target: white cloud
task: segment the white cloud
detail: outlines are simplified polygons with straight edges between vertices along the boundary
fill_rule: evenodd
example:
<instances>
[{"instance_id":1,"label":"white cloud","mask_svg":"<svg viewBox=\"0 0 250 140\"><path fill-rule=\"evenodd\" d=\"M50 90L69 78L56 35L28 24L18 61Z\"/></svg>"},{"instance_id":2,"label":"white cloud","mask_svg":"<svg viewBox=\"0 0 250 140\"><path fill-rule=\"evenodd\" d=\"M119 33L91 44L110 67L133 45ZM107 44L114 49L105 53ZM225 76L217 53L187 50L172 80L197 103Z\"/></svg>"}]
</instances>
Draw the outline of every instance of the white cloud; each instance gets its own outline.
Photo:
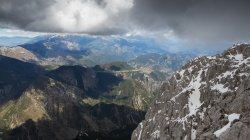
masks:
<instances>
[{"instance_id":1,"label":"white cloud","mask_svg":"<svg viewBox=\"0 0 250 140\"><path fill-rule=\"evenodd\" d=\"M105 8L109 13L115 14L119 14L121 12L127 11L133 7L133 0L105 0L105 1L107 4Z\"/></svg>"},{"instance_id":2,"label":"white cloud","mask_svg":"<svg viewBox=\"0 0 250 140\"><path fill-rule=\"evenodd\" d=\"M36 20L27 25L26 29L33 29L38 31L42 30L47 29L47 31L62 32L80 32L89 33L104 32L108 32L108 30L115 30L113 29L119 30L119 25L121 29L125 29L122 25L127 16L128 11L133 7L133 0L106 0L100 1L104 4L100 4L93 0L54 0L56 2L46 9L45 17Z\"/></svg>"},{"instance_id":3,"label":"white cloud","mask_svg":"<svg viewBox=\"0 0 250 140\"><path fill-rule=\"evenodd\" d=\"M14 29L10 29L0 28L0 37L12 37L16 36L23 37L33 37L41 35L46 35L46 33L32 32L20 30Z\"/></svg>"}]
</instances>

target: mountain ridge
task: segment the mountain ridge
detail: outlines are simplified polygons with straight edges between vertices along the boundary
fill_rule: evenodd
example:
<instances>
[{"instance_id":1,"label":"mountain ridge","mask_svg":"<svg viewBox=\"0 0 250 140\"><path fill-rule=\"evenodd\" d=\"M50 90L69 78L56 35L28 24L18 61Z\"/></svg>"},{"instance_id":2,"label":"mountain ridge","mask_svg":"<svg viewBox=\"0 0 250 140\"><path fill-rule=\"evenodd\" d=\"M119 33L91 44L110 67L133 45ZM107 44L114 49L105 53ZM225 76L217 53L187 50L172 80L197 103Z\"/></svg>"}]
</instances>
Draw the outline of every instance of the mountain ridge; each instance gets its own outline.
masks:
<instances>
[{"instance_id":1,"label":"mountain ridge","mask_svg":"<svg viewBox=\"0 0 250 140\"><path fill-rule=\"evenodd\" d=\"M79 66L63 66L51 71L47 71L37 65L10 58L1 55L0 60L1 67L0 92L1 105L0 108L0 138L7 139L94 139L126 139L130 138L133 130L139 122L144 118L145 112L150 100L146 99L150 93L144 89L145 87L135 80L129 79L125 79L120 76L97 66L93 68L87 68ZM143 102L136 103L133 101L138 98Z\"/></svg>"},{"instance_id":2,"label":"mountain ridge","mask_svg":"<svg viewBox=\"0 0 250 140\"><path fill-rule=\"evenodd\" d=\"M159 94L150 106L146 114L146 119L142 122L139 125L132 135L132 140L149 139L184 139L191 140L198 139L202 140L209 139L216 139L225 140L236 139L243 140L249 137L248 117L249 111L248 109L250 105L246 101L249 97L248 85L250 68L250 44L237 44L220 55L217 55L213 57L202 57L194 59L188 63L179 71L173 76L172 76L168 82L164 83ZM240 131L239 127L243 128Z\"/></svg>"}]
</instances>

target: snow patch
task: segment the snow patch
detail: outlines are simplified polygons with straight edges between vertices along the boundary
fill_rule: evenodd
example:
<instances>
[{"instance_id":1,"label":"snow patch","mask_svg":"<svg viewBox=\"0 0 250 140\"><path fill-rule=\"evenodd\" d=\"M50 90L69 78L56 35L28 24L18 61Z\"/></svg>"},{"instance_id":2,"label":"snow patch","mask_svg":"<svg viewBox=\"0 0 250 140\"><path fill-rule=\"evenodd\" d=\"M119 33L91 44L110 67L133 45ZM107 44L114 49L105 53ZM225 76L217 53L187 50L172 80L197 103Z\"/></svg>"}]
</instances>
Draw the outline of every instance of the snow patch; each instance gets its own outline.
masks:
<instances>
[{"instance_id":1,"label":"snow patch","mask_svg":"<svg viewBox=\"0 0 250 140\"><path fill-rule=\"evenodd\" d=\"M169 120L172 122L176 122L181 123L183 127L182 128L183 130L187 130L185 128L185 122L187 122L187 116L180 118L179 116L178 118L174 120Z\"/></svg>"},{"instance_id":2,"label":"snow patch","mask_svg":"<svg viewBox=\"0 0 250 140\"><path fill-rule=\"evenodd\" d=\"M159 138L160 136L160 132L161 131L157 130L150 135L155 139Z\"/></svg>"},{"instance_id":3,"label":"snow patch","mask_svg":"<svg viewBox=\"0 0 250 140\"><path fill-rule=\"evenodd\" d=\"M216 90L220 92L220 93L224 93L232 90L228 89L228 87L224 87L224 85L222 84L217 84L215 85L210 89L215 90Z\"/></svg>"},{"instance_id":4,"label":"snow patch","mask_svg":"<svg viewBox=\"0 0 250 140\"><path fill-rule=\"evenodd\" d=\"M195 140L196 139L196 135L197 131L196 130L192 128L191 133L191 140Z\"/></svg>"},{"instance_id":5,"label":"snow patch","mask_svg":"<svg viewBox=\"0 0 250 140\"><path fill-rule=\"evenodd\" d=\"M231 114L227 116L229 121L228 124L225 125L225 126L218 130L213 133L217 136L215 137L218 137L224 132L229 129L231 124L234 120L238 120L240 118L240 114L232 113L234 114Z\"/></svg>"},{"instance_id":6,"label":"snow patch","mask_svg":"<svg viewBox=\"0 0 250 140\"><path fill-rule=\"evenodd\" d=\"M187 70L184 69L182 70L178 72L176 72L180 75L180 79L178 81L175 76L174 74L174 76L177 82L181 81L181 80L184 76L184 72Z\"/></svg>"},{"instance_id":7,"label":"snow patch","mask_svg":"<svg viewBox=\"0 0 250 140\"><path fill-rule=\"evenodd\" d=\"M202 120L204 120L204 115L206 111L206 107L205 109L204 107L202 112L199 112L200 118Z\"/></svg>"},{"instance_id":8,"label":"snow patch","mask_svg":"<svg viewBox=\"0 0 250 140\"><path fill-rule=\"evenodd\" d=\"M235 60L240 61L244 60L243 59L243 54L238 54L234 56Z\"/></svg>"},{"instance_id":9,"label":"snow patch","mask_svg":"<svg viewBox=\"0 0 250 140\"><path fill-rule=\"evenodd\" d=\"M207 56L208 59L216 59L216 56Z\"/></svg>"},{"instance_id":10,"label":"snow patch","mask_svg":"<svg viewBox=\"0 0 250 140\"><path fill-rule=\"evenodd\" d=\"M198 76L194 79L193 80L192 82L191 80L192 86L194 90L189 96L188 100L189 114L190 116L196 113L198 109L202 104L200 100L200 96L201 94L199 89L201 85L201 75L202 71L200 69Z\"/></svg>"},{"instance_id":11,"label":"snow patch","mask_svg":"<svg viewBox=\"0 0 250 140\"><path fill-rule=\"evenodd\" d=\"M187 135L185 135L184 140L187 140Z\"/></svg>"},{"instance_id":12,"label":"snow patch","mask_svg":"<svg viewBox=\"0 0 250 140\"><path fill-rule=\"evenodd\" d=\"M233 78L233 76L235 73L235 71L225 71L227 72L223 73L216 78L220 79L225 78L229 76L232 78Z\"/></svg>"},{"instance_id":13,"label":"snow patch","mask_svg":"<svg viewBox=\"0 0 250 140\"><path fill-rule=\"evenodd\" d=\"M188 72L191 73L193 70L194 66L192 66L188 68Z\"/></svg>"},{"instance_id":14,"label":"snow patch","mask_svg":"<svg viewBox=\"0 0 250 140\"><path fill-rule=\"evenodd\" d=\"M190 116L194 114L198 111L198 108L203 104L200 101L200 96L201 94L199 89L202 84L201 79L202 70L200 70L197 77L192 79L188 86L185 88L179 93L175 96L170 99L170 101L171 101L175 102L176 98L182 94L183 93L190 90L191 92L189 96L188 101L189 112L191 112L187 115Z\"/></svg>"},{"instance_id":15,"label":"snow patch","mask_svg":"<svg viewBox=\"0 0 250 140\"><path fill-rule=\"evenodd\" d=\"M244 76L248 77L250 74L248 73L239 73L240 78L241 77Z\"/></svg>"},{"instance_id":16,"label":"snow patch","mask_svg":"<svg viewBox=\"0 0 250 140\"><path fill-rule=\"evenodd\" d=\"M169 119L169 117L166 117L165 120L168 121Z\"/></svg>"},{"instance_id":17,"label":"snow patch","mask_svg":"<svg viewBox=\"0 0 250 140\"><path fill-rule=\"evenodd\" d=\"M233 60L242 61L243 59L243 54L239 54L233 55L231 54L226 56L230 57L228 58Z\"/></svg>"},{"instance_id":18,"label":"snow patch","mask_svg":"<svg viewBox=\"0 0 250 140\"><path fill-rule=\"evenodd\" d=\"M143 130L143 126L142 122L139 124L141 128L139 133L138 140L142 139L141 138L142 130Z\"/></svg>"},{"instance_id":19,"label":"snow patch","mask_svg":"<svg viewBox=\"0 0 250 140\"><path fill-rule=\"evenodd\" d=\"M159 104L163 104L165 102L160 102L156 100L156 102L154 103Z\"/></svg>"}]
</instances>

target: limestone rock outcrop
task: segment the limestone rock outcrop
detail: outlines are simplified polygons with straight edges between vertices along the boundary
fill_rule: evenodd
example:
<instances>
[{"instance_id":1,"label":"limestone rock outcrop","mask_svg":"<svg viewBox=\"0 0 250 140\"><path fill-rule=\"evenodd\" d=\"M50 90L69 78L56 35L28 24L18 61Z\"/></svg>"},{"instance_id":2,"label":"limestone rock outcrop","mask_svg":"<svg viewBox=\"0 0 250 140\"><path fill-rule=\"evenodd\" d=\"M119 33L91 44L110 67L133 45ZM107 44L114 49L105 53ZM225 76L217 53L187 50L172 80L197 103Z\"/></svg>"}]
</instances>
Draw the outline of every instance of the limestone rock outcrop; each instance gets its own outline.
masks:
<instances>
[{"instance_id":1,"label":"limestone rock outcrop","mask_svg":"<svg viewBox=\"0 0 250 140\"><path fill-rule=\"evenodd\" d=\"M214 140L245 140L250 138L250 85L250 78L248 78L250 74L250 44L237 44L223 53L212 57L203 57L197 58L189 62L168 81L164 83L159 94L158 95L147 111L145 120L139 124L137 128L133 133L132 140Z\"/></svg>"}]
</instances>

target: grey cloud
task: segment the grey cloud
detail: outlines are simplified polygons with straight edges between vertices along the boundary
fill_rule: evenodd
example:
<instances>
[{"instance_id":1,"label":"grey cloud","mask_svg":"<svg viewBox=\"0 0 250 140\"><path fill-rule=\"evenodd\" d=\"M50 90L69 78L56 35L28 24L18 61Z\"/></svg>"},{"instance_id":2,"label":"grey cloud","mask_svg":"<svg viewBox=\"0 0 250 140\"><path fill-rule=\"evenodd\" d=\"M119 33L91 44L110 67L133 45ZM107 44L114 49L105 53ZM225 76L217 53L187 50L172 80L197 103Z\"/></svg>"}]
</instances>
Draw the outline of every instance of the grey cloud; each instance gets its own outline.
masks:
<instances>
[{"instance_id":1,"label":"grey cloud","mask_svg":"<svg viewBox=\"0 0 250 140\"><path fill-rule=\"evenodd\" d=\"M73 33L77 32L91 34L99 34L103 35L112 34L121 34L135 30L142 30L150 32L158 32L163 33L171 30L179 38L194 41L211 41L215 42L221 40L227 42L228 40L235 41L250 41L250 7L250 0L0 0L0 27L16 27L24 30L46 32L66 32Z\"/></svg>"},{"instance_id":2,"label":"grey cloud","mask_svg":"<svg viewBox=\"0 0 250 140\"><path fill-rule=\"evenodd\" d=\"M132 7L131 4L132 4L131 0L121 0L122 3L120 4L115 0L0 0L0 26L9 27L16 27L24 30L44 32L65 32L72 33L79 32L91 34L118 34L126 32L126 28L124 28L123 24L126 19L128 11Z\"/></svg>"},{"instance_id":3,"label":"grey cloud","mask_svg":"<svg viewBox=\"0 0 250 140\"><path fill-rule=\"evenodd\" d=\"M211 41L224 40L250 40L250 1L248 0L136 0L132 13L134 22L144 29L154 31L158 30L159 31L171 29L175 32L175 34L181 38L185 38L195 40L207 40Z\"/></svg>"},{"instance_id":4,"label":"grey cloud","mask_svg":"<svg viewBox=\"0 0 250 140\"><path fill-rule=\"evenodd\" d=\"M46 2L43 0L1 0L0 3L0 21L3 23L10 25L14 25L20 28L26 28L27 24L28 24L40 18L44 18L45 14L44 11L49 5L53 3L53 0L46 0Z\"/></svg>"}]
</instances>

